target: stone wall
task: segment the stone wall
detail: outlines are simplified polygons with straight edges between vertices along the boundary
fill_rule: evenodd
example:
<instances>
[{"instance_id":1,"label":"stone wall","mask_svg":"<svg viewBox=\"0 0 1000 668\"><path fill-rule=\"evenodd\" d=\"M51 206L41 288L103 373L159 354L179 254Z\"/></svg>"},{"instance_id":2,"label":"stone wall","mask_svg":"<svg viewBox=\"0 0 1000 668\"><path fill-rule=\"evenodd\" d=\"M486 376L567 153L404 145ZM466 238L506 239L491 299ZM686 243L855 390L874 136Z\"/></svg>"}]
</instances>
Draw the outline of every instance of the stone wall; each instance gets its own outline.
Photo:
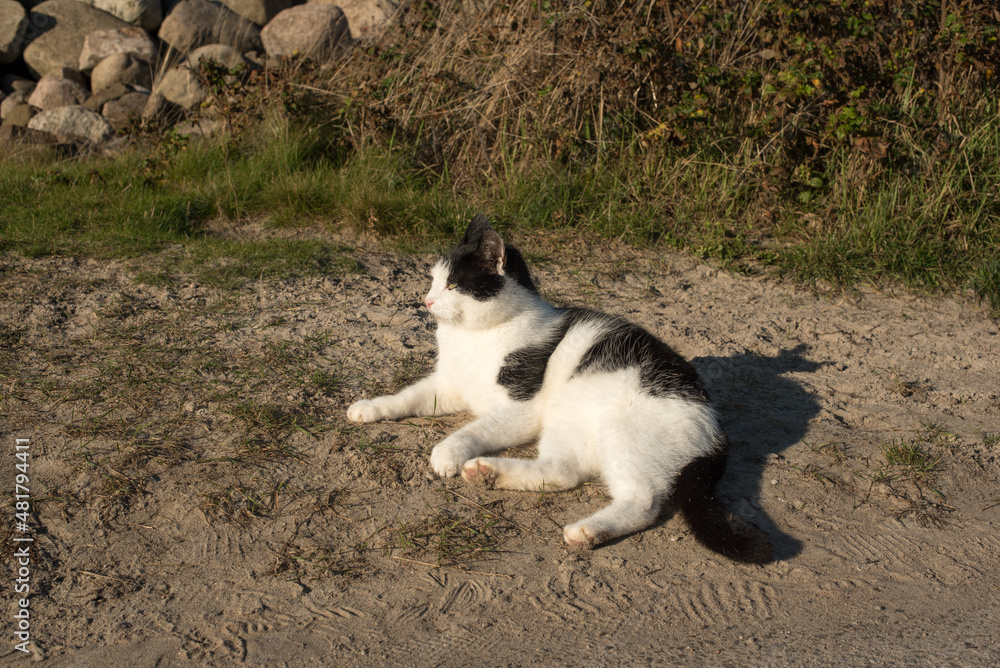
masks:
<instances>
[{"instance_id":1,"label":"stone wall","mask_svg":"<svg viewBox=\"0 0 1000 668\"><path fill-rule=\"evenodd\" d=\"M359 42L376 37L396 14L395 0L112 0L0 0L0 143L15 140L38 142L82 141L105 143L134 118L181 118L204 101L209 93L192 73L204 58L229 67L245 64L249 68L264 66L268 59L296 54L325 64L341 58Z\"/></svg>"}]
</instances>

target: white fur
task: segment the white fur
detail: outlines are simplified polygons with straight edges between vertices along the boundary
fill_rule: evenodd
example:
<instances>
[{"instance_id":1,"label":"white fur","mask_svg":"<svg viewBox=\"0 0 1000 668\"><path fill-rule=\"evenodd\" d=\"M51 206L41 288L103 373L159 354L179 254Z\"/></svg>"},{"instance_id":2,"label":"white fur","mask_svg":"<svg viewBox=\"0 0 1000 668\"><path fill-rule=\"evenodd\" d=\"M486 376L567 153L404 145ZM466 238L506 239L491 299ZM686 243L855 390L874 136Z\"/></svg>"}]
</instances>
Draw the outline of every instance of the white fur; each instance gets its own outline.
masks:
<instances>
[{"instance_id":1,"label":"white fur","mask_svg":"<svg viewBox=\"0 0 1000 668\"><path fill-rule=\"evenodd\" d=\"M719 431L716 415L709 405L672 396L654 397L640 390L639 369L574 374L583 355L612 324L598 319L575 323L550 357L541 390L529 401L514 401L496 381L507 354L546 339L559 320L558 312L541 297L508 280L499 296L481 303L447 286L448 268L441 261L432 271L432 284L425 301L437 321L438 362L434 374L395 395L357 402L348 409L348 419L363 422L470 410L479 418L447 437L432 450L431 468L443 478L461 473L466 480L517 490L561 490L599 476L608 484L613 503L592 516L564 527L565 542L586 547L648 527L669 495L680 470L695 457L713 452ZM480 456L537 440L539 453L535 461Z\"/></svg>"}]
</instances>

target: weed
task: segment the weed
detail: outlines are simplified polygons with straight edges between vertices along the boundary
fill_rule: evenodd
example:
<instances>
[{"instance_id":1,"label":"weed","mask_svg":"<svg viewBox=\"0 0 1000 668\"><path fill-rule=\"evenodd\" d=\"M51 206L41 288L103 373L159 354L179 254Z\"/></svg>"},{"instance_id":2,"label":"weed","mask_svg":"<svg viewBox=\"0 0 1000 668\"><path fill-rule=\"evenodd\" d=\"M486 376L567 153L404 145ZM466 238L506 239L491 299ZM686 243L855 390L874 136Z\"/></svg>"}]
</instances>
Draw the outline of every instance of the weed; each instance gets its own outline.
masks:
<instances>
[{"instance_id":1,"label":"weed","mask_svg":"<svg viewBox=\"0 0 1000 668\"><path fill-rule=\"evenodd\" d=\"M846 444L839 442L829 442L816 446L809 446L813 452L824 454L837 464L842 463L849 458L846 452Z\"/></svg>"},{"instance_id":2,"label":"weed","mask_svg":"<svg viewBox=\"0 0 1000 668\"><path fill-rule=\"evenodd\" d=\"M202 493L206 509L214 516L228 520L245 523L253 519L266 516L274 507L274 492L269 495L261 487L262 481L253 476L248 480L244 481L238 477L235 481L221 483L206 479L206 483L218 491Z\"/></svg>"},{"instance_id":3,"label":"weed","mask_svg":"<svg viewBox=\"0 0 1000 668\"><path fill-rule=\"evenodd\" d=\"M1000 446L1000 432L987 432L983 431L980 436L983 446L989 448L994 448Z\"/></svg>"},{"instance_id":4,"label":"weed","mask_svg":"<svg viewBox=\"0 0 1000 668\"><path fill-rule=\"evenodd\" d=\"M900 438L887 443L880 445L885 460L888 465L900 468L909 476L915 480L922 480L937 469L940 458L934 458L926 452L919 444Z\"/></svg>"},{"instance_id":5,"label":"weed","mask_svg":"<svg viewBox=\"0 0 1000 668\"><path fill-rule=\"evenodd\" d=\"M937 443L946 444L953 443L958 440L958 435L951 431L942 423L938 421L926 421L921 423L917 431L920 435L921 439L928 443Z\"/></svg>"},{"instance_id":6,"label":"weed","mask_svg":"<svg viewBox=\"0 0 1000 668\"><path fill-rule=\"evenodd\" d=\"M338 396L341 391L346 387L346 379L339 372L324 370L317 370L310 375L309 380L312 385L321 392L329 396Z\"/></svg>"},{"instance_id":7,"label":"weed","mask_svg":"<svg viewBox=\"0 0 1000 668\"><path fill-rule=\"evenodd\" d=\"M445 508L438 508L430 515L419 520L407 522L398 520L392 530L395 538L390 548L401 552L404 556L425 558L429 554L437 565L451 565L484 559L498 552L501 545L516 529L500 517L499 510L502 502L495 501L482 504L471 512L461 512Z\"/></svg>"},{"instance_id":8,"label":"weed","mask_svg":"<svg viewBox=\"0 0 1000 668\"><path fill-rule=\"evenodd\" d=\"M891 371L889 390L903 397L910 397L914 396L920 399L925 399L930 388L918 381L908 380L903 378L900 371L897 369Z\"/></svg>"},{"instance_id":9,"label":"weed","mask_svg":"<svg viewBox=\"0 0 1000 668\"><path fill-rule=\"evenodd\" d=\"M353 443L354 448L363 455L369 456L380 456L397 449L393 444L397 437L384 432L370 439L368 431L363 427L354 425L344 428L343 433L348 434L353 434L356 438Z\"/></svg>"}]
</instances>

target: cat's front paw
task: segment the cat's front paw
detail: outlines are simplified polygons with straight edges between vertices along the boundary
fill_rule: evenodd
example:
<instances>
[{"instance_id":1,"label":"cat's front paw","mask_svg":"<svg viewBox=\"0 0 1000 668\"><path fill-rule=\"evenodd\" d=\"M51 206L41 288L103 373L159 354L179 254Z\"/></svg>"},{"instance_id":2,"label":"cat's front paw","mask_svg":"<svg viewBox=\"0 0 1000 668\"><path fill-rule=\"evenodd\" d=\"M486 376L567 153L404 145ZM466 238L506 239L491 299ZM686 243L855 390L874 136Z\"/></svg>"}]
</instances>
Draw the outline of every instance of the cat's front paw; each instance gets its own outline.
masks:
<instances>
[{"instance_id":1,"label":"cat's front paw","mask_svg":"<svg viewBox=\"0 0 1000 668\"><path fill-rule=\"evenodd\" d=\"M433 448L430 459L431 468L441 477L455 477L461 472L463 464L469 459L469 453L461 444L455 441L451 436Z\"/></svg>"},{"instance_id":2,"label":"cat's front paw","mask_svg":"<svg viewBox=\"0 0 1000 668\"><path fill-rule=\"evenodd\" d=\"M465 462L462 468L462 477L467 482L492 487L494 486L498 476L498 472L494 466L484 459L478 458Z\"/></svg>"},{"instance_id":3,"label":"cat's front paw","mask_svg":"<svg viewBox=\"0 0 1000 668\"><path fill-rule=\"evenodd\" d=\"M593 527L581 522L564 527L564 541L569 545L576 548L585 549L592 549L602 541L600 534Z\"/></svg>"},{"instance_id":4,"label":"cat's front paw","mask_svg":"<svg viewBox=\"0 0 1000 668\"><path fill-rule=\"evenodd\" d=\"M381 412L377 406L376 400L360 400L354 403L348 408L347 415L348 419L354 422L370 423L378 420L382 417Z\"/></svg>"}]
</instances>

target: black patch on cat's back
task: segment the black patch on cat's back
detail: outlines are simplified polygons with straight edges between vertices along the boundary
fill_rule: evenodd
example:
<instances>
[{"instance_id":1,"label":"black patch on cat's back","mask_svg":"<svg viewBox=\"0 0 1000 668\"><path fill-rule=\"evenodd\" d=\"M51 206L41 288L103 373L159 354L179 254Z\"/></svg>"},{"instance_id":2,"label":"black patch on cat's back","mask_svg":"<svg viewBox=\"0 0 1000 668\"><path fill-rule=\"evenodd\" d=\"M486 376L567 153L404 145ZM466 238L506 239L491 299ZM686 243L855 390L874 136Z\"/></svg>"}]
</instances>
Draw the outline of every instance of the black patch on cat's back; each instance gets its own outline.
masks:
<instances>
[{"instance_id":1,"label":"black patch on cat's back","mask_svg":"<svg viewBox=\"0 0 1000 668\"><path fill-rule=\"evenodd\" d=\"M581 309L564 309L559 321L548 336L537 344L518 349L508 354L498 374L497 383L506 389L512 400L519 401L529 401L539 392L543 383L548 361L571 327L583 318L591 316L591 312Z\"/></svg>"},{"instance_id":2,"label":"black patch on cat's back","mask_svg":"<svg viewBox=\"0 0 1000 668\"><path fill-rule=\"evenodd\" d=\"M653 396L668 396L673 395L709 404L709 399L694 368L682 357L666 344L642 328L617 317L602 315L611 325L608 331L595 342L582 358L575 373L590 371L609 372L636 367L640 372L640 384L643 391Z\"/></svg>"}]
</instances>

